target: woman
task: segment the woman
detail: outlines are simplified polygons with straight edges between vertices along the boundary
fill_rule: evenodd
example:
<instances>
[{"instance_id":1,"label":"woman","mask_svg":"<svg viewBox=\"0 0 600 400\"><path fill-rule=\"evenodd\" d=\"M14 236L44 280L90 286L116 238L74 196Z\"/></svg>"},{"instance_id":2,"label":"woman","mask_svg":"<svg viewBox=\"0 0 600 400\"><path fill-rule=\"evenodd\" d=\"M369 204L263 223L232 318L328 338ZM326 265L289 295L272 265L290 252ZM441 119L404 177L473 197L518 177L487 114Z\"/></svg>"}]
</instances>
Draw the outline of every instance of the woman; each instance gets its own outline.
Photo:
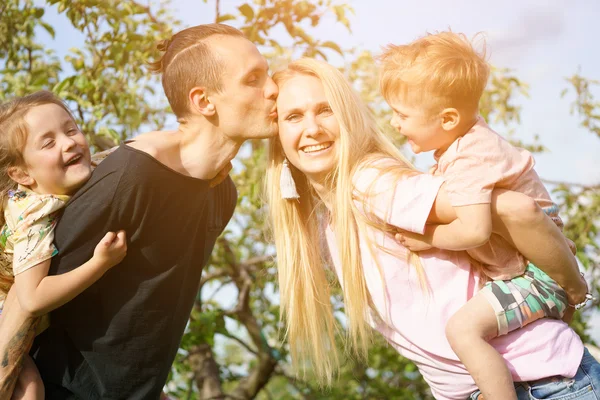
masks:
<instances>
[{"instance_id":1,"label":"woman","mask_svg":"<svg viewBox=\"0 0 600 400\"><path fill-rule=\"evenodd\" d=\"M281 302L293 359L296 365L311 365L318 377L327 383L337 371L339 361L334 344L335 325L323 260L330 257L343 290L348 324L350 349L360 357L366 354L372 325L403 355L414 361L438 399L464 399L477 390L473 381L450 348L444 333L446 322L479 288L479 279L465 254L434 249L412 255L394 240L393 233L398 229L421 233L427 223L447 223L453 220L440 178L416 172L386 137L380 133L368 111L339 71L322 62L302 58L273 76L279 86L278 109L280 133L271 143L267 185L277 251ZM515 384L519 398L529 398L528 391L538 398L559 398L565 393L578 398L595 390L595 398L600 398L600 366L584 349L579 337L561 320L541 320L491 342L506 360L515 381L538 381ZM528 204L526 199L510 192L497 197L498 215L511 208L509 204ZM551 221L531 217L528 233L556 232ZM574 379L553 378L551 394L543 378L566 376ZM507 226L516 220L513 216L501 219ZM290 193L290 184L295 184L299 198ZM322 236L326 241L328 252L320 245Z\"/></svg>"}]
</instances>

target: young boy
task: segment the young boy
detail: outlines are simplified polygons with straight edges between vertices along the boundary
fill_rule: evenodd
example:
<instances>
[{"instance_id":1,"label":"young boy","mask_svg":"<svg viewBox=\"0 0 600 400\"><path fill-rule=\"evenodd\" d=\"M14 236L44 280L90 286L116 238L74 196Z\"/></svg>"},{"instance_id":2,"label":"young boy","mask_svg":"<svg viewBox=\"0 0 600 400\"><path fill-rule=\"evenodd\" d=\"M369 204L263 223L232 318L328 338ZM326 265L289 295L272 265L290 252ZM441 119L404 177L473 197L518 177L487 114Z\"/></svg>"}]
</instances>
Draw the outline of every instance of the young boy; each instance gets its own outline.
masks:
<instances>
[{"instance_id":1,"label":"young boy","mask_svg":"<svg viewBox=\"0 0 600 400\"><path fill-rule=\"evenodd\" d=\"M539 318L548 317L561 319L569 303L565 291L548 275L526 260L504 237L492 233L490 202L492 190L498 187L520 192L532 197L557 224L562 227L558 211L535 171L533 157L528 151L514 147L490 128L479 114L478 105L489 76L489 67L484 54L478 53L464 35L447 32L422 37L406 46L389 45L382 56L381 91L394 112L391 124L405 137L415 153L435 150L434 156L437 162L431 172L445 177L445 188L458 218L450 224L429 227L424 236L409 235L403 240L406 246L415 251L433 247L450 250L465 250L480 264L485 275L492 280L450 319L446 329L447 337L452 347L474 379L486 400L517 400L511 375L504 361L487 341L521 327ZM542 266L551 276L560 266Z\"/></svg>"}]
</instances>

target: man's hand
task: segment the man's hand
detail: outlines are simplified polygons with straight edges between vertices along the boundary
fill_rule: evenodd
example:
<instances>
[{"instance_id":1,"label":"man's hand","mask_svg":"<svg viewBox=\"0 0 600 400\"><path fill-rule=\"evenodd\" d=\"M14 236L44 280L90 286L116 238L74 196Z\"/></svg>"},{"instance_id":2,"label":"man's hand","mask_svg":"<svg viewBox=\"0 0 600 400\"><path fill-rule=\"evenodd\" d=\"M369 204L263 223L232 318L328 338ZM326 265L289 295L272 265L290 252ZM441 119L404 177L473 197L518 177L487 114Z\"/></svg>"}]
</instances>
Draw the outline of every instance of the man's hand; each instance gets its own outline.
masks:
<instances>
[{"instance_id":1,"label":"man's hand","mask_svg":"<svg viewBox=\"0 0 600 400\"><path fill-rule=\"evenodd\" d=\"M27 313L22 310L18 301L14 286L9 292L5 301L2 317L2 322L0 332L0 358L2 361L0 364L0 399L10 399L12 395L23 365L23 361L27 354L35 337L36 327L40 319L32 317Z\"/></svg>"},{"instance_id":2,"label":"man's hand","mask_svg":"<svg viewBox=\"0 0 600 400\"><path fill-rule=\"evenodd\" d=\"M229 163L225 165L225 167L208 183L211 188L216 186L222 182L224 180L225 180L232 168L232 165L230 161Z\"/></svg>"},{"instance_id":3,"label":"man's hand","mask_svg":"<svg viewBox=\"0 0 600 400\"><path fill-rule=\"evenodd\" d=\"M424 240L424 236L419 234L414 233L409 231L400 230L395 236L395 238L401 245L414 252L424 251L432 248L433 246L429 244Z\"/></svg>"}]
</instances>

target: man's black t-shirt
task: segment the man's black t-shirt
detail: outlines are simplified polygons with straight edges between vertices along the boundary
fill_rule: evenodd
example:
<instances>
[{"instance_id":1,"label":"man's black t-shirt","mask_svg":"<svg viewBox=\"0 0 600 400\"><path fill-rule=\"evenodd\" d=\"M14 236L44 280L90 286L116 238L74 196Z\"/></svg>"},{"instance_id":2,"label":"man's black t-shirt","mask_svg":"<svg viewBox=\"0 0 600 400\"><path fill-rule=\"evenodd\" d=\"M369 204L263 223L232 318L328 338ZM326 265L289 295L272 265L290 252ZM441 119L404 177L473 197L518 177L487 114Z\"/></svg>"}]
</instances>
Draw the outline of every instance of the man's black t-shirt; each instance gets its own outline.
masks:
<instances>
[{"instance_id":1,"label":"man's black t-shirt","mask_svg":"<svg viewBox=\"0 0 600 400\"><path fill-rule=\"evenodd\" d=\"M209 257L216 239L231 218L238 194L230 177L213 189L209 187L208 182L179 174L141 151L122 145L99 165L88 182L75 194L65 209L55 231L55 243L60 253L52 259L50 274L67 273L90 259L97 244L106 232L123 229L127 232L128 252L124 260L105 274L100 280L67 304L51 313L51 327L36 339L33 356L47 386L47 398L116 399L158 399L177 351L196 296L202 269Z\"/></svg>"}]
</instances>

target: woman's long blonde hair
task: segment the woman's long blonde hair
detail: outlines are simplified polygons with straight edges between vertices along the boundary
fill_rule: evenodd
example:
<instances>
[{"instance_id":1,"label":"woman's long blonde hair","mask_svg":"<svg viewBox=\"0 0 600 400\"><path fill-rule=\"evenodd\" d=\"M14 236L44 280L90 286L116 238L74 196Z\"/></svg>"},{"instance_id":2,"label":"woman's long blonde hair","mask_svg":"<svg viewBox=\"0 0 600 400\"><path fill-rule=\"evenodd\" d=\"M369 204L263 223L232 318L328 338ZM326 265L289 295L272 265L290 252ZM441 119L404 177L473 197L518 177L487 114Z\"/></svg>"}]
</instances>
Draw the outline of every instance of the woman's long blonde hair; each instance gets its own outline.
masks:
<instances>
[{"instance_id":1,"label":"woman's long blonde hair","mask_svg":"<svg viewBox=\"0 0 600 400\"><path fill-rule=\"evenodd\" d=\"M17 188L17 183L11 179L8 172L10 168L24 165L23 152L29 132L29 127L25 120L27 113L35 107L48 104L55 104L61 107L74 119L70 110L62 100L51 92L42 90L23 97L19 97L0 105L0 233L5 223L4 214L4 204L8 196L8 192ZM12 266L2 269L4 263L0 262L0 298L7 293L13 282Z\"/></svg>"},{"instance_id":2,"label":"woman's long blonde hair","mask_svg":"<svg viewBox=\"0 0 600 400\"><path fill-rule=\"evenodd\" d=\"M359 244L359 232L363 234L366 226L370 225L387 232L392 230L382 219L368 218L354 206L358 196L353 186L353 176L360 165L377 165L376 160L387 159L395 160L392 167L381 168L380 173L396 173L399 179L416 171L395 146L378 128L370 111L358 96L341 72L327 63L311 59L301 59L289 64L287 68L274 74L274 81L283 89L287 81L298 75L312 76L320 80L331 108L339 123L340 133L337 145L337 163L327 180L331 193L331 214L328 219L334 228L342 272L342 286L349 331L349 350L360 359L366 357L372 330L367 322L373 313L377 315L365 280ZM321 251L321 241L324 234L317 210L320 201L305 175L290 165L300 198L296 200L286 200L281 197L279 182L285 156L278 137L270 141L266 187L276 248L281 308L293 363L297 370L304 372L310 367L321 383L330 383L339 368L339 359L335 344L336 324L332 309L329 286L324 266L326 256Z\"/></svg>"}]
</instances>

